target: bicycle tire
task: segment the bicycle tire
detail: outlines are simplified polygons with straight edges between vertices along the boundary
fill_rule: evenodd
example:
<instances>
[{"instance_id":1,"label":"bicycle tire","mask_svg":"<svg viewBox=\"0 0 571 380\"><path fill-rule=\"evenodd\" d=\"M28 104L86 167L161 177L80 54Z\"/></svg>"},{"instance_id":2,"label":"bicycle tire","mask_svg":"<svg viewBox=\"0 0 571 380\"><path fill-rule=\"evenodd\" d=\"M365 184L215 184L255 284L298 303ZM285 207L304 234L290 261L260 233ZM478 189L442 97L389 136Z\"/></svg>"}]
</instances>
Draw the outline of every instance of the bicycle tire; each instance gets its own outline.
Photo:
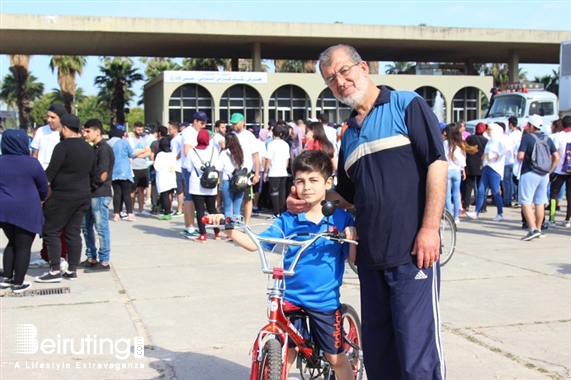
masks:
<instances>
[{"instance_id":1,"label":"bicycle tire","mask_svg":"<svg viewBox=\"0 0 571 380\"><path fill-rule=\"evenodd\" d=\"M439 232L440 233L441 245L440 266L443 266L450 261L455 251L457 227L455 223L454 219L452 215L449 211L445 209L442 215Z\"/></svg>"},{"instance_id":2,"label":"bicycle tire","mask_svg":"<svg viewBox=\"0 0 571 380\"><path fill-rule=\"evenodd\" d=\"M355 274L358 274L358 269L356 265L356 264L353 263L348 260L347 261L348 264Z\"/></svg>"},{"instance_id":3,"label":"bicycle tire","mask_svg":"<svg viewBox=\"0 0 571 380\"><path fill-rule=\"evenodd\" d=\"M261 360L259 364L258 380L281 380L283 368L282 359L282 348L280 342L275 339L269 339L264 345Z\"/></svg>"},{"instance_id":4,"label":"bicycle tire","mask_svg":"<svg viewBox=\"0 0 571 380\"><path fill-rule=\"evenodd\" d=\"M362 351L361 324L360 319L355 309L351 306L347 304L342 304L341 306L344 344L344 349L349 359L353 372L355 380L361 380L364 372L364 363L362 355Z\"/></svg>"}]
</instances>

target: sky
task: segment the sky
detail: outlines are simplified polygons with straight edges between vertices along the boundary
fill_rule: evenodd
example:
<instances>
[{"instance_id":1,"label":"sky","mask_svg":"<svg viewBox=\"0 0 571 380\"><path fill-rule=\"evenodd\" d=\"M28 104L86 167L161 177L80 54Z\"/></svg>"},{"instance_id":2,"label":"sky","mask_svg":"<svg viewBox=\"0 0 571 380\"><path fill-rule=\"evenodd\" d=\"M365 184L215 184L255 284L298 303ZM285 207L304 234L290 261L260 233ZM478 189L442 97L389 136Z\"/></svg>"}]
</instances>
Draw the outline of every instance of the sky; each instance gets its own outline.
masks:
<instances>
[{"instance_id":1,"label":"sky","mask_svg":"<svg viewBox=\"0 0 571 380\"><path fill-rule=\"evenodd\" d=\"M0 14L27 14L156 18L249 21L317 23L331 23L412 26L421 24L437 27L494 28L547 30L571 30L571 0L547 1L508 0L450 1L410 1L404 0L392 1L326 0L295 0L281 1L277 0L205 1L160 1L68 0L64 1L44 0L29 1L23 0L0 0ZM46 92L59 87L57 83L57 73L52 73L49 67L50 56L32 56L29 70L43 83ZM95 77L99 75L99 57L89 57L84 72L77 80L78 86L83 88L86 95L97 94L97 89L93 83ZM558 65L524 65L522 67L530 79L536 76L549 75ZM0 79L8 73L9 64L8 55L0 55ZM135 85L135 94L140 95L143 82ZM143 71L144 65L134 58L138 67ZM384 61L380 65L380 73L384 70Z\"/></svg>"}]
</instances>

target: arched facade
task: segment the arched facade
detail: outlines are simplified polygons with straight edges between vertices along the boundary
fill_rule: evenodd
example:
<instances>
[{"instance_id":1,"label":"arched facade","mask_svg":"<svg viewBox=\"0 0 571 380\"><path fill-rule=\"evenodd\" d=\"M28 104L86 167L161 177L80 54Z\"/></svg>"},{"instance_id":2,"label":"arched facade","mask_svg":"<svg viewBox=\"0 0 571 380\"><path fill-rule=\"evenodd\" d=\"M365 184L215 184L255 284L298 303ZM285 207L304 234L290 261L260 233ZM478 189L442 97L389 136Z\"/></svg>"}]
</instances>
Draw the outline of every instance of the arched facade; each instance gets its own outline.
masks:
<instances>
[{"instance_id":1,"label":"arched facade","mask_svg":"<svg viewBox=\"0 0 571 380\"><path fill-rule=\"evenodd\" d=\"M221 96L219 106L219 116L215 119L229 120L232 113L238 112L244 114L246 125L259 124L263 124L264 122L263 113L264 103L257 89L249 85L237 84L228 88Z\"/></svg>"},{"instance_id":2,"label":"arched facade","mask_svg":"<svg viewBox=\"0 0 571 380\"><path fill-rule=\"evenodd\" d=\"M287 121L300 119L307 120L311 111L311 101L306 91L298 85L285 85L276 89L272 94L269 101L268 112L269 120L283 120Z\"/></svg>"},{"instance_id":3,"label":"arched facade","mask_svg":"<svg viewBox=\"0 0 571 380\"><path fill-rule=\"evenodd\" d=\"M446 112L447 106L446 100L439 89L431 86L424 86L416 89L415 92L425 99L429 106L432 108L438 119L440 123L441 122L447 123Z\"/></svg>"},{"instance_id":4,"label":"arched facade","mask_svg":"<svg viewBox=\"0 0 571 380\"><path fill-rule=\"evenodd\" d=\"M168 120L183 121L192 122L192 117L195 112L199 110L205 112L211 121L214 114L214 102L210 93L206 88L198 84L190 83L192 84L184 84L171 93L168 106Z\"/></svg>"},{"instance_id":5,"label":"arched facade","mask_svg":"<svg viewBox=\"0 0 571 380\"><path fill-rule=\"evenodd\" d=\"M488 99L483 91L479 88L467 86L458 90L454 95L452 105L453 106L452 111L454 121L461 120L467 121L471 120L480 119L483 115Z\"/></svg>"},{"instance_id":6,"label":"arched facade","mask_svg":"<svg viewBox=\"0 0 571 380\"><path fill-rule=\"evenodd\" d=\"M343 103L339 102L334 96L332 91L328 88L325 88L319 95L317 100L316 111L316 117L320 114L325 113L329 116L329 121L336 123L340 123L349 117L351 112L351 108Z\"/></svg>"}]
</instances>

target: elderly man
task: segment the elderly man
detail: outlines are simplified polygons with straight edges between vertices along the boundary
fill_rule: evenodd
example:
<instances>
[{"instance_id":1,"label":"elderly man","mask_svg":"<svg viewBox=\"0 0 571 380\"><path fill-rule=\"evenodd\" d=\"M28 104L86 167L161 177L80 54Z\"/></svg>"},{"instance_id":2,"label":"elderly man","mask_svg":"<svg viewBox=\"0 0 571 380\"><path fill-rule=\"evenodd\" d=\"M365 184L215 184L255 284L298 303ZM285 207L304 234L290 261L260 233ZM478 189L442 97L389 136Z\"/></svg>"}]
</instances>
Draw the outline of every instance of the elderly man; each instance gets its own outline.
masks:
<instances>
[{"instance_id":1,"label":"elderly man","mask_svg":"<svg viewBox=\"0 0 571 380\"><path fill-rule=\"evenodd\" d=\"M347 208L354 204L357 213L356 225L360 240L357 258L361 288L361 303L363 350L368 379L445 379L445 367L440 336L439 298L440 270L438 261L440 250L439 227L445 199L447 176L447 165L437 118L424 100L414 92L392 91L385 87L377 88L369 77L369 67L352 46L338 45L327 49L320 56L319 67L326 84L338 100L354 108L343 136L339 153L338 186L327 198L340 200L339 207ZM303 210L302 204L291 196L287 203L290 211Z\"/></svg>"}]
</instances>

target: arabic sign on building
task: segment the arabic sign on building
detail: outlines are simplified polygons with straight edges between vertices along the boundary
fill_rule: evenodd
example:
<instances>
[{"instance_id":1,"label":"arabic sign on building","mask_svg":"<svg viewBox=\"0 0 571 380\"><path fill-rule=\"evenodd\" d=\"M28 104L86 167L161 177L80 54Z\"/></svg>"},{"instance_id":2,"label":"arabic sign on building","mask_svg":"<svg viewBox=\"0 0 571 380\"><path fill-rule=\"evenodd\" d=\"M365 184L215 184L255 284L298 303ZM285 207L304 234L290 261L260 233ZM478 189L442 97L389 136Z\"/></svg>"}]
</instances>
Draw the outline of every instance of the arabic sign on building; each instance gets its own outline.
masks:
<instances>
[{"instance_id":1,"label":"arabic sign on building","mask_svg":"<svg viewBox=\"0 0 571 380\"><path fill-rule=\"evenodd\" d=\"M223 84L228 83L237 84L241 83L250 84L263 84L267 83L267 73L259 72L238 72L206 71L164 71L163 76L165 82L188 83L216 83Z\"/></svg>"}]
</instances>

